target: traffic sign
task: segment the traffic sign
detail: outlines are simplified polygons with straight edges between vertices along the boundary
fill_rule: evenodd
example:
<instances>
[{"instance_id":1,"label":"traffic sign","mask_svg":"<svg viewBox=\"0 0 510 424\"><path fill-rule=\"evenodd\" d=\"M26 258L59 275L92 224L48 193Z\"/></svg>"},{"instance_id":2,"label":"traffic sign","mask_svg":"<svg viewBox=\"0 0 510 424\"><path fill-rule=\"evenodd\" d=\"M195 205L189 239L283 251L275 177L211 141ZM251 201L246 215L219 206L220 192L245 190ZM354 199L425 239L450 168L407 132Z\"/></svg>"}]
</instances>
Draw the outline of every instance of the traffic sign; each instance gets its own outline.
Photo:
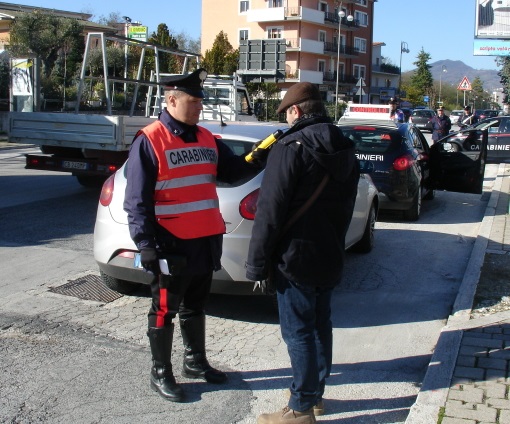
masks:
<instances>
[{"instance_id":1,"label":"traffic sign","mask_svg":"<svg viewBox=\"0 0 510 424\"><path fill-rule=\"evenodd\" d=\"M365 87L366 85L363 78L361 77L360 77L356 85L358 87Z\"/></svg>"},{"instance_id":2,"label":"traffic sign","mask_svg":"<svg viewBox=\"0 0 510 424\"><path fill-rule=\"evenodd\" d=\"M472 90L471 85L471 84L468 79L467 76L465 76L460 83L457 89L463 91L468 91Z\"/></svg>"},{"instance_id":3,"label":"traffic sign","mask_svg":"<svg viewBox=\"0 0 510 424\"><path fill-rule=\"evenodd\" d=\"M365 93L363 89L361 88L359 88L355 94L358 95L365 95Z\"/></svg>"}]
</instances>

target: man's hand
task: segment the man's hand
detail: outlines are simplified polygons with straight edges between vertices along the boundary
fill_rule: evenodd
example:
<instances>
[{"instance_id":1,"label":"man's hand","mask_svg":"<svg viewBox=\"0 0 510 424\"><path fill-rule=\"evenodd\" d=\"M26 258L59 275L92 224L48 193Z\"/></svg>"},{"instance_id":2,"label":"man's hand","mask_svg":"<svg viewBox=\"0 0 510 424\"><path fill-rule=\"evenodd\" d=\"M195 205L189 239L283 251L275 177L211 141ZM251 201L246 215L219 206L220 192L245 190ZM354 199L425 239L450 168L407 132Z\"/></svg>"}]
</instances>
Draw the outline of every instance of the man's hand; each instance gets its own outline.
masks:
<instances>
[{"instance_id":1,"label":"man's hand","mask_svg":"<svg viewBox=\"0 0 510 424\"><path fill-rule=\"evenodd\" d=\"M155 275L159 275L160 271L157 252L155 248L142 248L140 257L142 266L147 271L151 272Z\"/></svg>"}]
</instances>

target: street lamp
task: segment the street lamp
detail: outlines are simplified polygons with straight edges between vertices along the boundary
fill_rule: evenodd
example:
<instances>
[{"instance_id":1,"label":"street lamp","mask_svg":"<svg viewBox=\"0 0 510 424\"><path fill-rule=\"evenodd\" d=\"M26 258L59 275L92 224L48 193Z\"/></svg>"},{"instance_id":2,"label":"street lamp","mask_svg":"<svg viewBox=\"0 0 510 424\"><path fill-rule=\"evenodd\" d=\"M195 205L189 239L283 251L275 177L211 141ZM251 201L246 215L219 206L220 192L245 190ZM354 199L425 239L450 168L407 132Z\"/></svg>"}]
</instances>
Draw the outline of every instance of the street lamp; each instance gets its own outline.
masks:
<instances>
[{"instance_id":1,"label":"street lamp","mask_svg":"<svg viewBox=\"0 0 510 424\"><path fill-rule=\"evenodd\" d=\"M398 95L399 99L401 96L401 89L402 69L402 53L409 53L410 51L406 42L402 41L401 44L400 60L399 73L399 78Z\"/></svg>"},{"instance_id":2,"label":"street lamp","mask_svg":"<svg viewBox=\"0 0 510 424\"><path fill-rule=\"evenodd\" d=\"M127 67L128 49L128 45L126 41L125 45L124 54L124 79L127 79ZM128 28L132 21L130 17L126 16L121 17L124 19L125 23L125 37L128 38ZM127 86L125 81L124 84L124 95L126 94Z\"/></svg>"},{"instance_id":3,"label":"street lamp","mask_svg":"<svg viewBox=\"0 0 510 424\"><path fill-rule=\"evenodd\" d=\"M441 69L440 78L439 96L438 105L441 106L441 100L442 82L442 74L447 72L447 69L445 65L442 65Z\"/></svg>"},{"instance_id":4,"label":"street lamp","mask_svg":"<svg viewBox=\"0 0 510 424\"><path fill-rule=\"evenodd\" d=\"M338 14L339 18L338 27L337 52L336 76L336 81L335 104L335 123L338 119L338 101L339 79L339 63L340 59L341 29L341 24L344 17L345 19L346 13L342 9L342 4L341 2L340 7ZM353 16L349 14L346 19L350 22L352 22L354 18Z\"/></svg>"}]
</instances>

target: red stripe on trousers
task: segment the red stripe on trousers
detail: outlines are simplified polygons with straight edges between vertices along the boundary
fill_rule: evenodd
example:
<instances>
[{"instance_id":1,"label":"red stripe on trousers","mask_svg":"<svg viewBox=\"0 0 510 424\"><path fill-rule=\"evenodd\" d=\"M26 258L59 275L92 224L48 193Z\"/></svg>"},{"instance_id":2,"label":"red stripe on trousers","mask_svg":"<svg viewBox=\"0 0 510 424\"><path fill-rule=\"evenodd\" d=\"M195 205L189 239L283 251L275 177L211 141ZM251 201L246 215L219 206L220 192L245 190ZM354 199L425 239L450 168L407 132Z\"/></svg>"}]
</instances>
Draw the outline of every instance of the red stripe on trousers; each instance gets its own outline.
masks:
<instances>
[{"instance_id":1,"label":"red stripe on trousers","mask_svg":"<svg viewBox=\"0 0 510 424\"><path fill-rule=\"evenodd\" d=\"M165 317L168 312L167 295L167 289L161 288L160 287L159 300L159 307L156 314L157 315L156 324L156 328L159 328L164 327L165 321Z\"/></svg>"}]
</instances>

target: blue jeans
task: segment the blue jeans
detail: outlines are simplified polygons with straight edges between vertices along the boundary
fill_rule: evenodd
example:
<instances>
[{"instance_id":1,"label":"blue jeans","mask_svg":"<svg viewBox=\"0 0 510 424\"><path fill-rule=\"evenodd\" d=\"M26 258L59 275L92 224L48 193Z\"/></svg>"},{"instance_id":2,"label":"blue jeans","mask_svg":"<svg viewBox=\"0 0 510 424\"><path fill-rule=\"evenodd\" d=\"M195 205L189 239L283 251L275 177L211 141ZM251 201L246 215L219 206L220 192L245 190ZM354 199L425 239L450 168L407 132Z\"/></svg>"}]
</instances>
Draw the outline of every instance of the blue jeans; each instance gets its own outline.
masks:
<instances>
[{"instance_id":1,"label":"blue jeans","mask_svg":"<svg viewBox=\"0 0 510 424\"><path fill-rule=\"evenodd\" d=\"M281 332L287 347L291 362L293 380L290 389L291 395L288 405L291 409L302 412L310 409L322 399L325 387L325 380L330 374L332 362L332 346L333 340L331 316L331 300L333 287L321 287L301 285L286 279L278 271L277 280L277 294Z\"/></svg>"}]
</instances>

